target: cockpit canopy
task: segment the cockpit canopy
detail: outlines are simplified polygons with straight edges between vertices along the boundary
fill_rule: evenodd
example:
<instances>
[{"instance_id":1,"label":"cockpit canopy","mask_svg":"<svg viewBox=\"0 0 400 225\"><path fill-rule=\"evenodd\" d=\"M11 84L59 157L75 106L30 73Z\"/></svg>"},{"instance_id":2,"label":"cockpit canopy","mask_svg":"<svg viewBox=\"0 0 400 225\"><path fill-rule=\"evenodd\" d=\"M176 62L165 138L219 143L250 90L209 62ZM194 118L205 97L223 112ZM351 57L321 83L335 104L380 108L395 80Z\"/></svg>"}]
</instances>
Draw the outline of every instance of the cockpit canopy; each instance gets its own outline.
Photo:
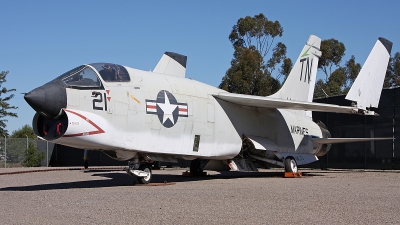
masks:
<instances>
[{"instance_id":1,"label":"cockpit canopy","mask_svg":"<svg viewBox=\"0 0 400 225\"><path fill-rule=\"evenodd\" d=\"M127 71L123 66L115 64L105 63L94 63L89 65L96 69L104 81L109 82L128 82L130 81L130 77Z\"/></svg>"},{"instance_id":2,"label":"cockpit canopy","mask_svg":"<svg viewBox=\"0 0 400 225\"><path fill-rule=\"evenodd\" d=\"M57 78L65 82L67 86L74 87L89 87L87 88L101 87L102 85L101 81L99 78L99 74L104 82L130 82L130 77L127 71L123 66L115 64L107 63L91 63L93 64L83 65L73 69L63 74Z\"/></svg>"}]
</instances>

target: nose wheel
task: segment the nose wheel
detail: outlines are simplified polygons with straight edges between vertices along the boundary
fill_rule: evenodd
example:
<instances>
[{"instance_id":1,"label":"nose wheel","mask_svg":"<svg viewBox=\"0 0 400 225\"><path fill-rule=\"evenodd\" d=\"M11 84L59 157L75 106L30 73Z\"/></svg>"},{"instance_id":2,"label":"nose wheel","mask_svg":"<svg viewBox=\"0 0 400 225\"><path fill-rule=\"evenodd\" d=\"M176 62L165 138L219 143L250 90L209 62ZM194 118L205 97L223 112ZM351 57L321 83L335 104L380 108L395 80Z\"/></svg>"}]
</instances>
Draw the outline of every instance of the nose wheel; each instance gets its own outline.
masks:
<instances>
[{"instance_id":1,"label":"nose wheel","mask_svg":"<svg viewBox=\"0 0 400 225\"><path fill-rule=\"evenodd\" d=\"M147 184L151 182L152 177L151 164L144 164L140 165L140 162L137 160L128 163L128 167L126 170L127 173L131 176L136 176L139 184Z\"/></svg>"},{"instance_id":2,"label":"nose wheel","mask_svg":"<svg viewBox=\"0 0 400 225\"><path fill-rule=\"evenodd\" d=\"M140 165L139 170L143 171L145 176L138 176L137 178L139 183L143 184L147 184L151 182L152 176L152 172L150 166L151 165L145 164L141 166Z\"/></svg>"}]
</instances>

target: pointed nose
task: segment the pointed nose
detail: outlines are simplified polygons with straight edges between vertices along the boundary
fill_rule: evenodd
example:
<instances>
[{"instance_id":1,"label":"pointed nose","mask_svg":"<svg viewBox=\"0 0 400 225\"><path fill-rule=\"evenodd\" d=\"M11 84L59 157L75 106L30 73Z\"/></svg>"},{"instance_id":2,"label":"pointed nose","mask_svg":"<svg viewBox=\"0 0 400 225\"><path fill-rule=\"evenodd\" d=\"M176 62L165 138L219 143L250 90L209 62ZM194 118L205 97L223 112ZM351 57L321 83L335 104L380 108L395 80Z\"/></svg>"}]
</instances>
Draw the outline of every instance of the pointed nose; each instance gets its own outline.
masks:
<instances>
[{"instance_id":1,"label":"pointed nose","mask_svg":"<svg viewBox=\"0 0 400 225\"><path fill-rule=\"evenodd\" d=\"M49 118L54 118L58 116L63 108L66 108L67 104L66 90L64 85L57 82L50 82L27 93L24 96L25 101L36 111Z\"/></svg>"}]
</instances>

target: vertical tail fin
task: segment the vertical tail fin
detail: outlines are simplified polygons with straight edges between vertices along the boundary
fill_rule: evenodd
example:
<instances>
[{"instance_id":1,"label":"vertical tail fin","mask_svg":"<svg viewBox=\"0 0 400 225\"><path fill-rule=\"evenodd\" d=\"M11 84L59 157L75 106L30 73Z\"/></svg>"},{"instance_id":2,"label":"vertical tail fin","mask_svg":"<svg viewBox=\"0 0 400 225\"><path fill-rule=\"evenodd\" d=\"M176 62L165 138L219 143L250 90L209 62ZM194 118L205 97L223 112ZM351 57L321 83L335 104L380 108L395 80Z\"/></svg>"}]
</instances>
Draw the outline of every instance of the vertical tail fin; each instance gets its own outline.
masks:
<instances>
[{"instance_id":1,"label":"vertical tail fin","mask_svg":"<svg viewBox=\"0 0 400 225\"><path fill-rule=\"evenodd\" d=\"M290 73L280 90L276 93L270 96L270 97L290 100L312 102L316 79L317 69L319 57L321 57L320 46L321 42L321 38L311 34L306 44L303 48Z\"/></svg>"},{"instance_id":2,"label":"vertical tail fin","mask_svg":"<svg viewBox=\"0 0 400 225\"><path fill-rule=\"evenodd\" d=\"M165 52L153 71L153 72L165 74L172 75L180 77L185 77L186 67L187 58L186 56L171 52Z\"/></svg>"},{"instance_id":3,"label":"vertical tail fin","mask_svg":"<svg viewBox=\"0 0 400 225\"><path fill-rule=\"evenodd\" d=\"M361 70L351 88L346 96L346 100L351 100L357 102L357 108L366 110L366 108L373 107L377 108L378 106L382 88L391 52L392 42L384 38L380 37L375 44Z\"/></svg>"}]
</instances>

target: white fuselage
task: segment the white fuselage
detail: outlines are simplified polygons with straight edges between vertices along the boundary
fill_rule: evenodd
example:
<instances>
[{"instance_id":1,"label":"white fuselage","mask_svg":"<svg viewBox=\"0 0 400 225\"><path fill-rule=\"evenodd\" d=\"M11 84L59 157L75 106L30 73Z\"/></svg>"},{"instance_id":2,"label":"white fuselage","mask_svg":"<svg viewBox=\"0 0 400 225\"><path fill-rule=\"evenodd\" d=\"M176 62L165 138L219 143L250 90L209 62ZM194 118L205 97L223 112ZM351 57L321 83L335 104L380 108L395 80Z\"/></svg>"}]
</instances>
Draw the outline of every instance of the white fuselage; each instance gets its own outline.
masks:
<instances>
[{"instance_id":1,"label":"white fuselage","mask_svg":"<svg viewBox=\"0 0 400 225\"><path fill-rule=\"evenodd\" d=\"M53 142L74 147L96 150L115 150L119 159L128 159L137 153L150 154L154 157L158 154L167 155L189 159L199 158L216 159L230 159L238 155L241 150L243 136L253 136L266 138L276 144L276 149L265 149L283 153L314 154L318 147L312 145L310 137L322 137L321 130L309 117L296 114L289 110L285 110L240 106L215 98L211 95L225 91L190 79L126 68L131 76L131 81L118 83L102 82L106 90L81 90L67 88L67 102L68 128L64 136ZM155 107L157 98L161 90L161 95L167 97L162 91L168 91L177 100L176 104L171 103L172 109L177 108L177 104L182 104L178 109L183 111L176 116L172 126L167 127L162 124L168 119L174 120L174 116L166 108L164 113ZM194 148L196 135L199 139L198 148ZM95 132L100 130L104 132Z\"/></svg>"}]
</instances>

